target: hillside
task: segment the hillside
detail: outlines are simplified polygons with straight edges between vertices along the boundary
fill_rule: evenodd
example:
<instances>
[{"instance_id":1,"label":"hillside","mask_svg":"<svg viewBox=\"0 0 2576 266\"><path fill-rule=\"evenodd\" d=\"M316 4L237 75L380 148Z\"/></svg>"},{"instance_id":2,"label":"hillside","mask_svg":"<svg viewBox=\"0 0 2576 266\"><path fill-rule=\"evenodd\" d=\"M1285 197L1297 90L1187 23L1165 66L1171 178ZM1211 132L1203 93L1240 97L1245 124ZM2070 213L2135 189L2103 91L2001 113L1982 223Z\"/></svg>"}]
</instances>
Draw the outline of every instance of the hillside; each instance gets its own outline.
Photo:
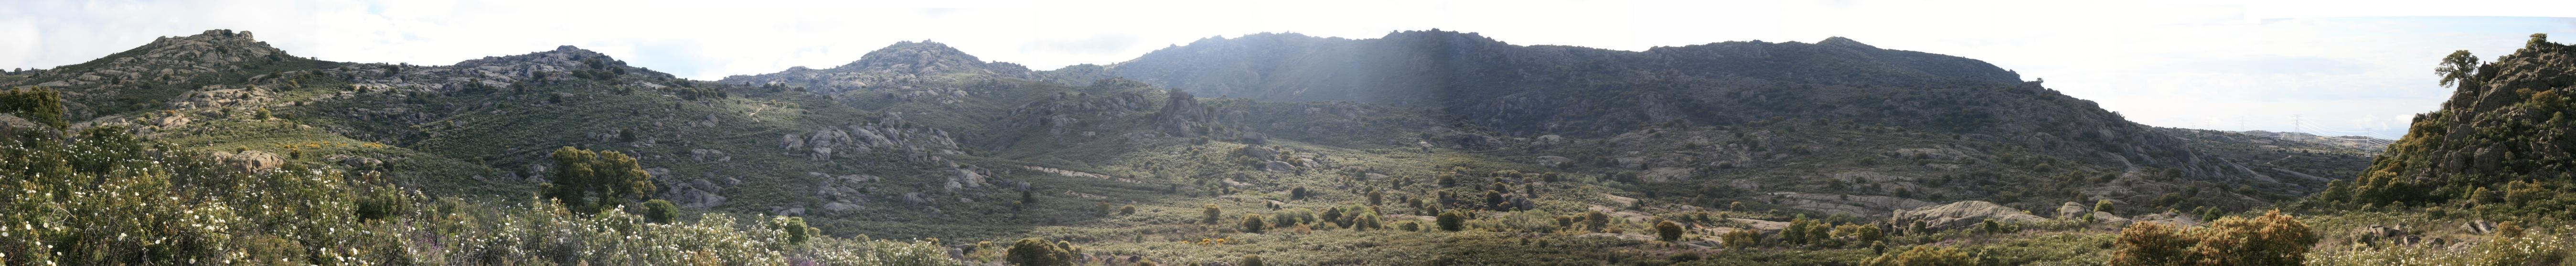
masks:
<instances>
[{"instance_id":1,"label":"hillside","mask_svg":"<svg viewBox=\"0 0 2576 266\"><path fill-rule=\"evenodd\" d=\"M1840 124L1852 129L1880 127L2014 149L2088 171L2160 183L2207 183L2225 187L2252 186L2274 193L2204 197L2212 204L2243 208L2318 190L2325 180L2279 177L2279 172L2245 171L2245 162L2216 159L2190 148L2184 139L2126 120L2087 101L2066 96L1982 61L1920 52L1883 49L1838 37L1814 43L1725 42L1632 52L1561 46L1516 46L1469 33L1409 30L1374 39L1321 38L1292 34L1256 34L1233 39L1213 38L1162 50L1123 63L1101 66L1076 66L1037 75L1067 81L1110 75L1206 95L1225 95L1272 101L1355 101L1421 108L1453 126L1472 128L1499 138L1543 138L1602 140L1659 129L1765 127L1787 121ZM2150 201L2167 191L2121 186L2064 201L2111 199L2125 203ZM1637 158L1674 158L1661 167L1728 168L1750 164L1741 156L1732 160L1649 154ZM1895 153L1907 147L1840 146L1861 149L1843 154ZM1883 131L1855 134L1869 138L1891 136ZM1617 160L1553 154L1585 161ZM2025 208L2055 206L2055 202L2035 202ZM2099 184L2069 184L2073 186L2103 187Z\"/></svg>"},{"instance_id":2,"label":"hillside","mask_svg":"<svg viewBox=\"0 0 2576 266\"><path fill-rule=\"evenodd\" d=\"M62 173L106 181L140 174L175 180L161 200L82 198L62 201L0 200L30 210L0 222L52 224L102 221L62 215L139 204L171 204L243 210L289 203L332 208L235 214L261 223L207 230L259 240L199 245L225 251L257 243L292 243L306 250L292 260L325 265L351 259L439 264L508 261L608 264L685 259L756 265L787 261L877 265L898 254L945 253L939 264L1001 262L1023 237L1087 263L1233 264L1253 254L1281 264L1417 265L1432 264L1842 264L1882 257L1878 247L1982 248L1975 259L2000 264L2100 261L2113 240L2105 231L2140 220L2196 224L2298 198L2359 170L2373 151L2262 135L2146 127L1978 60L1874 47L1841 37L1810 43L1729 42L1631 52L1560 46L1516 46L1470 33L1421 31L1357 40L1272 33L1203 40L1119 63L1042 71L978 58L937 42L900 42L835 67L689 81L574 46L437 65L328 62L290 56L241 32L220 30L163 40L87 63L0 77L7 101L60 102L62 107L0 109L12 154L67 163L27 163L7 177L59 192L142 194L117 186L81 187ZM185 259L240 259L210 251L188 256L87 258L89 264L170 264ZM424 251L435 245L380 236L451 235L492 245ZM546 242L512 237L513 233L608 227ZM0 250L15 254L68 239L11 239ZM724 253L669 252L619 253L677 242ZM360 256L329 249L349 238L374 248ZM116 231L49 229L45 233L93 237ZM258 193L279 183L307 192L284 196ZM154 209L134 216L165 217L191 209ZM48 111L66 114L59 129L46 125ZM162 175L149 165L186 165ZM147 225L114 230L161 234ZM666 226L634 230L642 219Z\"/></svg>"}]
</instances>

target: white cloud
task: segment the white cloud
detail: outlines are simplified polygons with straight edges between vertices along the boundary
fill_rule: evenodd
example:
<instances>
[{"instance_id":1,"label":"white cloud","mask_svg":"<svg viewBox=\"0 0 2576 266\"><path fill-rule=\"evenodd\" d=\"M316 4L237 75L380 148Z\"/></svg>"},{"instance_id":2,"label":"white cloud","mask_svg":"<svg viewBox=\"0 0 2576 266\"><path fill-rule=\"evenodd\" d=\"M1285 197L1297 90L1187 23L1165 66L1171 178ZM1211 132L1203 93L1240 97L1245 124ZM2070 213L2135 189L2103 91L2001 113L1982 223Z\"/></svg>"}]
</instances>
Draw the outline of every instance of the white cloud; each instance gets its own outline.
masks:
<instances>
[{"instance_id":1,"label":"white cloud","mask_svg":"<svg viewBox=\"0 0 2576 266\"><path fill-rule=\"evenodd\" d=\"M604 52L638 65L697 79L773 72L793 66L834 67L895 41L935 39L985 59L1048 69L1075 64L1121 62L1155 49L1208 37L1277 31L1350 38L1375 38L1391 31L1430 29L1477 32L1509 43L1571 45L1624 50L1742 40L1805 41L1840 35L1885 48L1922 51L1982 59L2035 78L2048 78L2050 86L2152 125L2222 129L2290 130L2289 116L2299 115L2324 128L2391 129L2374 135L2393 138L2411 114L2434 108L2449 92L2431 83L2430 63L2451 50L2468 49L2489 57L2508 53L2530 32L2575 35L2576 19L2494 18L2341 18L2400 16L2568 16L2576 12L2576 2L2450 1L2423 3L2387 1L2201 1L2122 3L2002 0L1984 1L1865 0L1845 1L1362 1L1226 2L1170 0L897 2L891 1L787 1L249 0L225 1L17 0L0 3L0 67L47 67L77 63L147 43L153 38L219 28L254 31L262 39L295 54L328 60L442 65L475 58L548 50L562 44Z\"/></svg>"}]
</instances>

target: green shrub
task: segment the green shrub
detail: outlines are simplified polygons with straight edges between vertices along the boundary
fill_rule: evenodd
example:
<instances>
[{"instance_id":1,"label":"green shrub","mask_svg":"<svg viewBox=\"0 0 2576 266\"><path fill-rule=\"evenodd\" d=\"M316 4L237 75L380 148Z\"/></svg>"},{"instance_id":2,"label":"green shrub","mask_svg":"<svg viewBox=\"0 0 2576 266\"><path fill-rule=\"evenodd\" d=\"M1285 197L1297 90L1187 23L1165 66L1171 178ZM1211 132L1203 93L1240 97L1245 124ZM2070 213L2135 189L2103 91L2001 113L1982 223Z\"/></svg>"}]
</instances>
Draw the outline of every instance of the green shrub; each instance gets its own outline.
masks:
<instances>
[{"instance_id":1,"label":"green shrub","mask_svg":"<svg viewBox=\"0 0 2576 266\"><path fill-rule=\"evenodd\" d=\"M1268 227L1263 220L1263 217L1257 214L1248 214L1242 218L1239 224L1243 232L1256 234L1261 233Z\"/></svg>"},{"instance_id":2,"label":"green shrub","mask_svg":"<svg viewBox=\"0 0 2576 266\"><path fill-rule=\"evenodd\" d=\"M1606 232L1610 218L1607 214L1597 211L1590 211L1585 214L1584 221L1587 229L1597 232Z\"/></svg>"},{"instance_id":3,"label":"green shrub","mask_svg":"<svg viewBox=\"0 0 2576 266\"><path fill-rule=\"evenodd\" d=\"M1664 221L1657 224L1655 228L1659 238L1663 241L1672 242L1679 240L1682 236L1684 232L1684 228L1678 223L1671 221Z\"/></svg>"},{"instance_id":4,"label":"green shrub","mask_svg":"<svg viewBox=\"0 0 2576 266\"><path fill-rule=\"evenodd\" d=\"M1221 210L1216 204L1207 204L1203 206L1203 216L1200 223L1207 224L1217 224L1221 218Z\"/></svg>"},{"instance_id":5,"label":"green shrub","mask_svg":"<svg viewBox=\"0 0 2576 266\"><path fill-rule=\"evenodd\" d=\"M1245 255L1240 262L1241 266L1264 266L1266 265L1262 259L1257 255Z\"/></svg>"},{"instance_id":6,"label":"green shrub","mask_svg":"<svg viewBox=\"0 0 2576 266\"><path fill-rule=\"evenodd\" d=\"M408 208L413 205L408 198L396 189L388 188L380 188L357 202L356 214L363 220L379 220L390 217L399 216L408 212Z\"/></svg>"},{"instance_id":7,"label":"green shrub","mask_svg":"<svg viewBox=\"0 0 2576 266\"><path fill-rule=\"evenodd\" d=\"M1756 246L1760 241L1763 236L1758 229L1738 229L1719 234L1721 245L1729 249L1744 249Z\"/></svg>"},{"instance_id":8,"label":"green shrub","mask_svg":"<svg viewBox=\"0 0 2576 266\"><path fill-rule=\"evenodd\" d=\"M2169 226L2153 222L2142 222L2134 224L2122 232L2108 265L2303 265L2308 251L2320 238L2304 224L2276 210L2255 218L2231 217L2219 219L2202 228L2187 230L2177 230Z\"/></svg>"},{"instance_id":9,"label":"green shrub","mask_svg":"<svg viewBox=\"0 0 2576 266\"><path fill-rule=\"evenodd\" d=\"M1441 231L1459 231L1463 230L1463 221L1473 214L1464 213L1459 211L1450 211L1438 214L1435 221Z\"/></svg>"},{"instance_id":10,"label":"green shrub","mask_svg":"<svg viewBox=\"0 0 2576 266\"><path fill-rule=\"evenodd\" d=\"M644 209L643 216L654 223L670 223L677 216L679 211L676 205L666 200L659 199L647 200L643 205Z\"/></svg>"},{"instance_id":11,"label":"green shrub","mask_svg":"<svg viewBox=\"0 0 2576 266\"><path fill-rule=\"evenodd\" d=\"M1941 247L1916 246L1903 252L1883 254L1864 261L1861 265L1878 266L1972 266L1979 265L1976 259L1965 252L1955 248Z\"/></svg>"},{"instance_id":12,"label":"green shrub","mask_svg":"<svg viewBox=\"0 0 2576 266\"><path fill-rule=\"evenodd\" d=\"M1037 266L1055 266L1072 265L1074 261L1072 253L1046 241L1035 238L1025 238L1016 242L1006 250L1007 255L1006 260L1016 265Z\"/></svg>"},{"instance_id":13,"label":"green shrub","mask_svg":"<svg viewBox=\"0 0 2576 266\"><path fill-rule=\"evenodd\" d=\"M787 243L794 244L802 244L807 242L811 236L819 233L819 230L811 227L800 217L788 217L783 216L772 218L769 229L783 231Z\"/></svg>"}]
</instances>

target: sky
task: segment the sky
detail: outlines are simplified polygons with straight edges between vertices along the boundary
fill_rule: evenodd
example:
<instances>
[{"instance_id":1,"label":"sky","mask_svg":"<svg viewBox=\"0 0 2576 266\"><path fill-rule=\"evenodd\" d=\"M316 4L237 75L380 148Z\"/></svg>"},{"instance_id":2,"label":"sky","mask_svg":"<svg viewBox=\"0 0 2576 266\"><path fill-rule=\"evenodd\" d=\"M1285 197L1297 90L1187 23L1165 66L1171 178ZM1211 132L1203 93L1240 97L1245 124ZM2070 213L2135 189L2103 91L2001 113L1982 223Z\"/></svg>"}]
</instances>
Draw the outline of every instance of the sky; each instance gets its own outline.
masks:
<instances>
[{"instance_id":1,"label":"sky","mask_svg":"<svg viewBox=\"0 0 2576 266\"><path fill-rule=\"evenodd\" d=\"M2452 50L2468 50L2488 59L2509 53L2535 32L2576 39L2576 1L2106 1L1900 1L1854 0L1798 1L975 1L809 1L251 0L229 1L71 0L0 0L0 68L42 68L79 63L145 44L157 37L193 35L208 29L245 30L292 54L334 61L445 65L469 59L543 51L567 44L605 53L635 65L694 79L777 72L795 66L825 68L853 62L869 51L903 40L936 40L986 60L1018 63L1042 70L1077 64L1110 64L1199 39L1275 31L1348 38L1376 38L1393 31L1434 29L1473 32L1518 45L1569 45L1629 51L1727 41L1813 42L1838 35L1883 48L1930 52L1984 60L2148 125L2225 130L2268 130L2396 138L2413 114L2433 110L2449 95L2430 70Z\"/></svg>"}]
</instances>

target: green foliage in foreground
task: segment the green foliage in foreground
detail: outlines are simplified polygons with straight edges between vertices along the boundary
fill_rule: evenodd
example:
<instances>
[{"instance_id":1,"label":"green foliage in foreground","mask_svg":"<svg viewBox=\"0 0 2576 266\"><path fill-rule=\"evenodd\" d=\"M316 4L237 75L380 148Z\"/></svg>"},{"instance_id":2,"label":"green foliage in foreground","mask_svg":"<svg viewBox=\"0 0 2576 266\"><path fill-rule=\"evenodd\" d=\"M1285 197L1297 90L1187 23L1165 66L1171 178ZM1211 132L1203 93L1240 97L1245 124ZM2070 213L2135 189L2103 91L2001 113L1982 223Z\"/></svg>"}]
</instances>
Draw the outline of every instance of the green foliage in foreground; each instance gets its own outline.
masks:
<instances>
[{"instance_id":1,"label":"green foliage in foreground","mask_svg":"<svg viewBox=\"0 0 2576 266\"><path fill-rule=\"evenodd\" d=\"M14 114L38 123L57 128L64 128L68 125L64 117L65 110L61 95L58 91L41 87L34 88L11 90L0 90L0 114Z\"/></svg>"},{"instance_id":2,"label":"green foliage in foreground","mask_svg":"<svg viewBox=\"0 0 2576 266\"><path fill-rule=\"evenodd\" d=\"M824 237L796 241L813 230L790 218L752 217L747 221L723 214L706 214L691 222L657 224L614 205L597 213L576 212L555 201L531 199L516 203L426 197L389 184L352 181L350 173L292 165L272 171L246 172L198 154L124 136L121 129L96 129L70 139L47 132L0 132L0 165L0 235L0 258L8 265L162 265L265 264L358 265L368 264L707 265L775 265L817 263L835 265L957 265L935 241L908 242Z\"/></svg>"},{"instance_id":3,"label":"green foliage in foreground","mask_svg":"<svg viewBox=\"0 0 2576 266\"><path fill-rule=\"evenodd\" d=\"M2178 230L2159 222L2142 222L2133 224L2122 232L2117 249L2110 265L2300 265L2306 261L2306 252L2322 238L2305 224L2277 211L2272 211L2257 218L2230 217L2215 221L2205 228Z\"/></svg>"}]
</instances>

